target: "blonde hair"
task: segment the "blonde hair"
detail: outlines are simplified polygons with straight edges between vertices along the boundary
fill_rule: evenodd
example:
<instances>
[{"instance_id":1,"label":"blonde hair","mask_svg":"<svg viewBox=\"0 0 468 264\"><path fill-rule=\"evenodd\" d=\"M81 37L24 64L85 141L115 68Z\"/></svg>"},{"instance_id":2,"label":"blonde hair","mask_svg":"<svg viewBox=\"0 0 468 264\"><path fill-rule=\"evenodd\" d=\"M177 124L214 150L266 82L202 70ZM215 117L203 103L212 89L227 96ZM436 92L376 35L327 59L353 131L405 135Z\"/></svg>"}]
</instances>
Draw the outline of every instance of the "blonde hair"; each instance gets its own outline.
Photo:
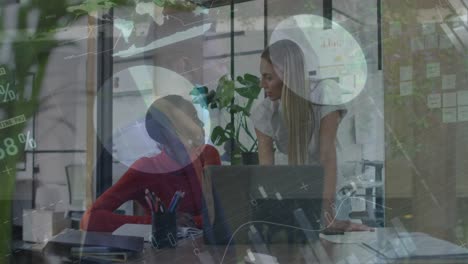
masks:
<instances>
[{"instance_id":1,"label":"blonde hair","mask_svg":"<svg viewBox=\"0 0 468 264\"><path fill-rule=\"evenodd\" d=\"M292 165L300 165L307 164L309 159L308 145L311 139L315 124L314 115L314 111L312 103L308 100L309 84L305 67L304 56L302 50L295 42L288 40L280 40L266 48L261 57L271 63L277 74L283 82L283 86L281 98L283 118L288 129L288 162Z\"/></svg>"}]
</instances>

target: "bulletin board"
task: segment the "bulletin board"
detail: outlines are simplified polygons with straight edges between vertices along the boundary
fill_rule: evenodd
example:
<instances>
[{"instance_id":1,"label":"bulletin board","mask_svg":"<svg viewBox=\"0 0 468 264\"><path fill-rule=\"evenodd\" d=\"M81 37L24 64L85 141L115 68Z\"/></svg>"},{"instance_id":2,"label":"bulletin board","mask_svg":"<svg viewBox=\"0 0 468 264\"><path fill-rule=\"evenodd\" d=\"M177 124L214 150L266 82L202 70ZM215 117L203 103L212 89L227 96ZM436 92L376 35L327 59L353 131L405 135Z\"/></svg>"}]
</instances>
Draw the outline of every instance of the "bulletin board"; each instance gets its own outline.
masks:
<instances>
[{"instance_id":1,"label":"bulletin board","mask_svg":"<svg viewBox=\"0 0 468 264\"><path fill-rule=\"evenodd\" d=\"M382 14L383 71L384 75L386 137L386 198L407 198L412 201L409 209L414 229L431 233L450 239L447 227L453 227L456 216L456 196L468 192L466 176L468 169L466 162L467 151L468 109L467 68L468 64L466 51L451 35L459 20L458 11L448 1L426 0L409 1L399 0L395 1L383 1ZM394 217L400 217L397 210L389 210L387 216L387 221Z\"/></svg>"}]
</instances>

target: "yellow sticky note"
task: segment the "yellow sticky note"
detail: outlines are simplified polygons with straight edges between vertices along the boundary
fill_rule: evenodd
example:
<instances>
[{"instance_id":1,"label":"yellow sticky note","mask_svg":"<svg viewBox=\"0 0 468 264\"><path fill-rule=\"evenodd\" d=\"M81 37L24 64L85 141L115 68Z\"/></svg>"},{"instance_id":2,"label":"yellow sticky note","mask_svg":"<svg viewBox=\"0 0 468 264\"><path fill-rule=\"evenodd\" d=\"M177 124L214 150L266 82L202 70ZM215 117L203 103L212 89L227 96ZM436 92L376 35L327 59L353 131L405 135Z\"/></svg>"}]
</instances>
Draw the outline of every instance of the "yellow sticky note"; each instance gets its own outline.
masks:
<instances>
[{"instance_id":1,"label":"yellow sticky note","mask_svg":"<svg viewBox=\"0 0 468 264\"><path fill-rule=\"evenodd\" d=\"M443 106L446 107L453 107L457 105L457 93L453 92L449 93L444 93L443 96Z\"/></svg>"},{"instance_id":2,"label":"yellow sticky note","mask_svg":"<svg viewBox=\"0 0 468 264\"><path fill-rule=\"evenodd\" d=\"M428 108L432 109L436 108L440 108L441 106L441 94L439 93L435 93L437 94L429 94L427 100L427 102Z\"/></svg>"},{"instance_id":3,"label":"yellow sticky note","mask_svg":"<svg viewBox=\"0 0 468 264\"><path fill-rule=\"evenodd\" d=\"M413 71L412 66L403 66L401 67L400 68L400 81L407 81L412 80Z\"/></svg>"},{"instance_id":4,"label":"yellow sticky note","mask_svg":"<svg viewBox=\"0 0 468 264\"><path fill-rule=\"evenodd\" d=\"M426 77L428 78L439 77L440 75L440 63L428 63L426 66Z\"/></svg>"},{"instance_id":5,"label":"yellow sticky note","mask_svg":"<svg viewBox=\"0 0 468 264\"><path fill-rule=\"evenodd\" d=\"M457 104L460 105L468 105L468 91L461 91L457 92Z\"/></svg>"},{"instance_id":6,"label":"yellow sticky note","mask_svg":"<svg viewBox=\"0 0 468 264\"><path fill-rule=\"evenodd\" d=\"M454 74L450 74L452 75L443 75L442 78L442 89L445 90L455 89L456 87L456 75Z\"/></svg>"},{"instance_id":7,"label":"yellow sticky note","mask_svg":"<svg viewBox=\"0 0 468 264\"><path fill-rule=\"evenodd\" d=\"M393 37L395 37L401 35L402 30L401 29L401 23L398 21L393 21L395 22L390 22L389 27L389 35Z\"/></svg>"},{"instance_id":8,"label":"yellow sticky note","mask_svg":"<svg viewBox=\"0 0 468 264\"><path fill-rule=\"evenodd\" d=\"M400 95L403 96L407 96L413 94L413 82L411 81L407 82L401 82L400 85Z\"/></svg>"},{"instance_id":9,"label":"yellow sticky note","mask_svg":"<svg viewBox=\"0 0 468 264\"><path fill-rule=\"evenodd\" d=\"M458 121L468 121L468 106L461 106L459 107L458 108Z\"/></svg>"},{"instance_id":10,"label":"yellow sticky note","mask_svg":"<svg viewBox=\"0 0 468 264\"><path fill-rule=\"evenodd\" d=\"M442 119L443 123L452 123L457 121L457 108L443 108L442 113Z\"/></svg>"}]
</instances>

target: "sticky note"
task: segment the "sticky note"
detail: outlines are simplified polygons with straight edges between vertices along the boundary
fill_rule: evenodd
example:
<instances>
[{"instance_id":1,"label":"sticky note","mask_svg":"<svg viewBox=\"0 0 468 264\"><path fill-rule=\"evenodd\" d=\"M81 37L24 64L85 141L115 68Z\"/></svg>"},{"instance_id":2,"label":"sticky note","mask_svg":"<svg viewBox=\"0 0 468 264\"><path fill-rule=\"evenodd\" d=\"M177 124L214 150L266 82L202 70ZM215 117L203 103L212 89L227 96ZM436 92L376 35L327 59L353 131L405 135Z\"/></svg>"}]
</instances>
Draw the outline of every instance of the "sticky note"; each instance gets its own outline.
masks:
<instances>
[{"instance_id":1,"label":"sticky note","mask_svg":"<svg viewBox=\"0 0 468 264\"><path fill-rule=\"evenodd\" d=\"M439 93L435 93L437 94L429 94L427 98L427 104L428 108L432 109L436 108L440 108L441 106L441 94Z\"/></svg>"},{"instance_id":2,"label":"sticky note","mask_svg":"<svg viewBox=\"0 0 468 264\"><path fill-rule=\"evenodd\" d=\"M456 92L453 92L449 93L444 93L443 96L443 107L453 107L457 105L457 94Z\"/></svg>"},{"instance_id":3,"label":"sticky note","mask_svg":"<svg viewBox=\"0 0 468 264\"><path fill-rule=\"evenodd\" d=\"M457 94L457 104L460 105L468 105L468 91L459 91Z\"/></svg>"},{"instance_id":4,"label":"sticky note","mask_svg":"<svg viewBox=\"0 0 468 264\"><path fill-rule=\"evenodd\" d=\"M435 34L436 32L436 27L435 23L423 23L422 26L422 30L424 35Z\"/></svg>"},{"instance_id":5,"label":"sticky note","mask_svg":"<svg viewBox=\"0 0 468 264\"><path fill-rule=\"evenodd\" d=\"M412 38L411 41L411 48L412 52L416 52L422 50L424 50L424 40L421 38Z\"/></svg>"},{"instance_id":6,"label":"sticky note","mask_svg":"<svg viewBox=\"0 0 468 264\"><path fill-rule=\"evenodd\" d=\"M451 47L452 45L452 44L449 38L444 34L439 36L439 49L447 49Z\"/></svg>"},{"instance_id":7,"label":"sticky note","mask_svg":"<svg viewBox=\"0 0 468 264\"><path fill-rule=\"evenodd\" d=\"M459 106L458 109L458 121L468 121L468 106Z\"/></svg>"},{"instance_id":8,"label":"sticky note","mask_svg":"<svg viewBox=\"0 0 468 264\"><path fill-rule=\"evenodd\" d=\"M412 66L403 66L401 67L400 68L400 81L407 81L412 80L413 71Z\"/></svg>"},{"instance_id":9,"label":"sticky note","mask_svg":"<svg viewBox=\"0 0 468 264\"><path fill-rule=\"evenodd\" d=\"M433 34L431 35L426 35L424 39L425 45L425 49L434 49L438 48L438 39L437 35Z\"/></svg>"},{"instance_id":10,"label":"sticky note","mask_svg":"<svg viewBox=\"0 0 468 264\"><path fill-rule=\"evenodd\" d=\"M440 75L440 63L428 63L426 66L426 77L428 78L439 77Z\"/></svg>"},{"instance_id":11,"label":"sticky note","mask_svg":"<svg viewBox=\"0 0 468 264\"><path fill-rule=\"evenodd\" d=\"M407 82L401 82L400 85L400 94L401 96L405 96L413 94L413 82L411 81Z\"/></svg>"},{"instance_id":12,"label":"sticky note","mask_svg":"<svg viewBox=\"0 0 468 264\"><path fill-rule=\"evenodd\" d=\"M456 85L456 75L454 74L450 74L452 75L443 75L442 78L442 89L445 90L455 89Z\"/></svg>"},{"instance_id":13,"label":"sticky note","mask_svg":"<svg viewBox=\"0 0 468 264\"><path fill-rule=\"evenodd\" d=\"M457 109L455 108L443 108L442 111L442 119L443 123L449 123L456 122L457 120Z\"/></svg>"},{"instance_id":14,"label":"sticky note","mask_svg":"<svg viewBox=\"0 0 468 264\"><path fill-rule=\"evenodd\" d=\"M389 34L391 37L395 37L401 35L402 30L401 29L401 23L398 21L393 21L395 22L390 22L389 29Z\"/></svg>"}]
</instances>

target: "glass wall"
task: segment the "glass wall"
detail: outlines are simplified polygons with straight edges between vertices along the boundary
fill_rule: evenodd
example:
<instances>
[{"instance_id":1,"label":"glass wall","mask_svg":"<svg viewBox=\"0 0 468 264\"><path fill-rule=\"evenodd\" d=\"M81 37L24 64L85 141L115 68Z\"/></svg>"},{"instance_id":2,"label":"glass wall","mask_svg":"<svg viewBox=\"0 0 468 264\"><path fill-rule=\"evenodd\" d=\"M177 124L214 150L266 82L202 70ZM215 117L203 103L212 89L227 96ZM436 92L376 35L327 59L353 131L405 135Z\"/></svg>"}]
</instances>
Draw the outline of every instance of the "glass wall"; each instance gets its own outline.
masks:
<instances>
[{"instance_id":1,"label":"glass wall","mask_svg":"<svg viewBox=\"0 0 468 264\"><path fill-rule=\"evenodd\" d=\"M157 0L43 1L23 0L0 3L0 211L0 263L57 262L82 258L77 252L58 253L52 242L59 233L78 231L83 235L74 251L105 245L90 245L85 238L98 232L138 235L137 228L149 242L135 241L140 255L123 254L131 263L159 262L254 263L265 254L273 257L264 263L375 263L405 259L410 263L413 257L429 258L428 254L467 256L468 231L466 198L468 183L466 172L468 92L465 87L468 65L467 2L462 0L385 0ZM176 247L170 236L179 236L176 252L167 248Z\"/></svg>"}]
</instances>

